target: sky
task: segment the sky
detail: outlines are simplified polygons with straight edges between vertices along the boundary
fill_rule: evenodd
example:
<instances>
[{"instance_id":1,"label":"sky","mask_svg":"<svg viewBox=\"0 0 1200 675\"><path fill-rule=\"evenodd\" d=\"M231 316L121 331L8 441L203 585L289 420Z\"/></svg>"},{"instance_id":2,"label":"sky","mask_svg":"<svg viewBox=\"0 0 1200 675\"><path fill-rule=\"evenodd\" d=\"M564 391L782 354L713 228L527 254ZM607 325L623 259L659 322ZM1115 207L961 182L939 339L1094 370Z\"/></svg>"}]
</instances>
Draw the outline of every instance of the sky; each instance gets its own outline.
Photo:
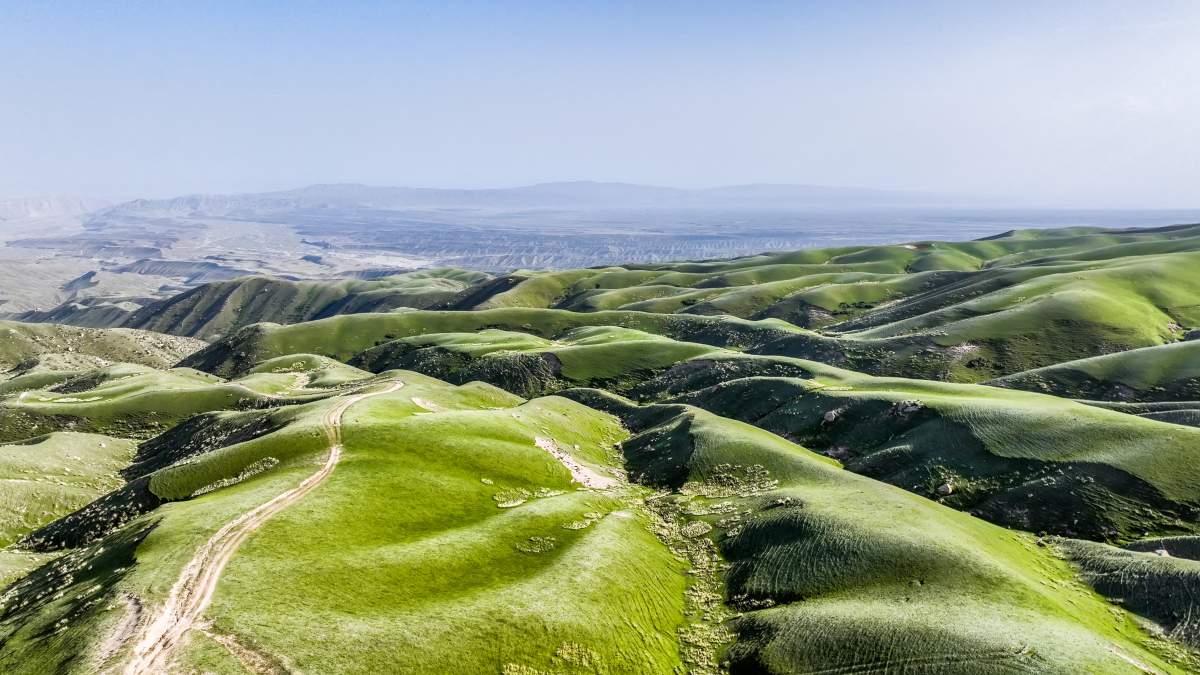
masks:
<instances>
[{"instance_id":1,"label":"sky","mask_svg":"<svg viewBox=\"0 0 1200 675\"><path fill-rule=\"evenodd\" d=\"M58 193L121 199L276 190L336 182L454 188L498 188L568 180L614 181L695 188L752 183L786 183L998 195L1041 203L1143 208L1200 207L1200 3L1192 1L937 1L739 2L577 1L541 2L202 2L87 2L6 0L0 3L0 199Z\"/></svg>"}]
</instances>

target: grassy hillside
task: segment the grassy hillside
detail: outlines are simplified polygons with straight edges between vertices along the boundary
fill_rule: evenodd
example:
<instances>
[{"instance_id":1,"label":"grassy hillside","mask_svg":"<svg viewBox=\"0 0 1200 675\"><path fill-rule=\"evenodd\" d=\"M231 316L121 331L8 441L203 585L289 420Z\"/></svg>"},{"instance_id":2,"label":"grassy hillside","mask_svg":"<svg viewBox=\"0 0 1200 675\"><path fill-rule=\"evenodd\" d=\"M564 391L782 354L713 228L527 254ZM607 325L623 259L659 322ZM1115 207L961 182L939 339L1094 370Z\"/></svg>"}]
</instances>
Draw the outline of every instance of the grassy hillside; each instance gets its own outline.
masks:
<instances>
[{"instance_id":1,"label":"grassy hillside","mask_svg":"<svg viewBox=\"0 0 1200 675\"><path fill-rule=\"evenodd\" d=\"M480 304L475 309L547 307L583 312L617 310L782 319L803 328L822 329L828 336L799 335L764 350L805 358L822 352L852 368L878 374L973 382L1069 360L1175 341L1185 328L1200 326L1200 283L1191 271L1200 259L1200 225L1115 232L1086 229L1016 231L981 242L923 242L898 246L800 251L713 262L628 266L538 274Z\"/></svg>"},{"instance_id":2,"label":"grassy hillside","mask_svg":"<svg viewBox=\"0 0 1200 675\"><path fill-rule=\"evenodd\" d=\"M123 325L130 327L212 340L251 324L266 321L285 324L302 322L334 315L363 312L384 312L400 308L423 308L453 297L474 285L484 283L493 277L487 274L448 267L368 280L348 280L329 282L299 281L257 276L207 284L136 311Z\"/></svg>"},{"instance_id":3,"label":"grassy hillside","mask_svg":"<svg viewBox=\"0 0 1200 675\"><path fill-rule=\"evenodd\" d=\"M117 473L129 465L134 452L132 441L93 434L75 433L51 433L15 443L0 445L0 583L6 585L30 572L54 556L15 549L12 545L26 534L83 507L125 483Z\"/></svg>"},{"instance_id":4,"label":"grassy hillside","mask_svg":"<svg viewBox=\"0 0 1200 675\"><path fill-rule=\"evenodd\" d=\"M80 328L50 324L30 324L0 320L0 367L17 374L33 369L46 359L45 355L61 355L61 360L85 361L99 366L104 362L124 362L144 365L154 368L167 368L184 357L204 347L205 343L198 340L137 330Z\"/></svg>"},{"instance_id":5,"label":"grassy hillside","mask_svg":"<svg viewBox=\"0 0 1200 675\"><path fill-rule=\"evenodd\" d=\"M326 397L370 374L314 355L294 355L281 360L266 362L236 380L227 380L189 368L181 367L162 371L130 364L115 364L94 370L75 373L42 389L26 390L0 403L0 440L17 440L52 431L88 431L121 437L143 439L165 431L191 415L209 411L281 405Z\"/></svg>"},{"instance_id":6,"label":"grassy hillside","mask_svg":"<svg viewBox=\"0 0 1200 675\"><path fill-rule=\"evenodd\" d=\"M488 329L473 333L435 333L390 341L366 351L350 360L350 364L375 372L391 369L412 370L457 384L473 381L487 382L521 396L534 396L573 386L596 386L616 391L623 391L681 361L714 351L712 346L675 340L627 328L601 326L570 329L550 340L525 333Z\"/></svg>"},{"instance_id":7,"label":"grassy hillside","mask_svg":"<svg viewBox=\"0 0 1200 675\"><path fill-rule=\"evenodd\" d=\"M623 266L536 273L521 271L499 278L449 267L367 281L304 282L253 276L209 284L138 310L124 325L215 340L256 322L291 324L343 314L398 311L407 308L464 311L557 309L584 314L613 311L780 320L822 333L800 333L773 345L757 344L763 352L830 361L871 374L974 383L1068 361L1172 342L1200 324L1200 283L1191 271L1200 260L1200 225L1114 231L1089 228L1020 230L973 242L917 242L901 245L792 251L719 261Z\"/></svg>"},{"instance_id":8,"label":"grassy hillside","mask_svg":"<svg viewBox=\"0 0 1200 675\"><path fill-rule=\"evenodd\" d=\"M1200 323L1200 225L1149 230L1023 230L979 241L800 251L729 260L513 274L494 279L450 269L367 282L310 283L253 278L187 294L142 317L162 330L205 336L212 344L136 331L13 325L6 345L12 366L0 384L0 547L0 652L5 673L493 673L501 675L782 675L796 673L1179 673L1200 671L1200 625L1194 619L1200 549L1200 342L1187 339Z\"/></svg>"},{"instance_id":9,"label":"grassy hillside","mask_svg":"<svg viewBox=\"0 0 1200 675\"><path fill-rule=\"evenodd\" d=\"M848 468L995 522L1018 528L1102 540L1194 532L1200 525L1200 485L1191 478L1200 464L1200 429L1175 427L1154 416L1138 417L1044 395L986 387L894 378L875 378L808 360L757 356L615 328L579 328L548 340L524 333L490 330L473 333L437 333L385 342L350 361L374 372L401 367L457 383L479 380L528 397L587 383L649 401L671 398L750 423L817 449L845 463ZM949 486L951 494L939 495L941 486Z\"/></svg>"},{"instance_id":10,"label":"grassy hillside","mask_svg":"<svg viewBox=\"0 0 1200 675\"><path fill-rule=\"evenodd\" d=\"M1114 608L1076 579L1073 568L1034 537L993 526L905 492L838 469L835 464L768 433L682 405L636 407L597 392L573 390L564 394L619 414L634 434L622 444L630 476L671 491L658 499L687 523L682 531L704 532L725 560L725 594L738 614L726 624L737 640L721 655L732 673L868 672L982 673L1033 672L1169 672L1168 659L1182 652L1153 654L1151 644L1128 613Z\"/></svg>"},{"instance_id":11,"label":"grassy hillside","mask_svg":"<svg viewBox=\"0 0 1200 675\"><path fill-rule=\"evenodd\" d=\"M1077 579L1074 568L1031 536L1002 529L839 468L837 463L747 425L677 404L637 407L588 389L526 402L485 384L454 387L414 373L390 371L375 382L405 381L401 390L358 402L344 413L341 459L326 484L262 525L226 565L203 623L172 651L171 659L182 672L360 672L633 673L707 672L724 663L731 673L853 671L890 664L919 664L925 672L1094 672L1099 673L1180 672L1186 650L1141 631L1135 614L1114 608ZM214 439L208 446L142 476L158 506L35 571L5 591L0 619L0 665L12 673L80 672L93 667L119 669L197 548L223 524L305 480L327 452L321 426L338 398L273 410L265 431L236 442L213 431L218 417L194 428L191 436ZM545 447L555 447L615 487L584 490ZM142 464L178 444L143 447ZM244 419L226 417L227 430L248 425ZM618 414L630 433L602 410Z\"/></svg>"},{"instance_id":12,"label":"grassy hillside","mask_svg":"<svg viewBox=\"0 0 1200 675\"><path fill-rule=\"evenodd\" d=\"M1018 373L987 382L993 386L1041 392L1063 397L1110 401L1149 402L1168 401L1200 401L1200 339L1184 342L1145 348L1062 363L1034 370Z\"/></svg>"},{"instance_id":13,"label":"grassy hillside","mask_svg":"<svg viewBox=\"0 0 1200 675\"><path fill-rule=\"evenodd\" d=\"M1074 360L1174 342L1200 322L1200 282L1191 271L1200 261L1200 252L1179 249L1199 227L1171 232L1122 236L1135 244L1111 244L1114 234L1067 237L1074 245L1051 247L1082 252L1030 259L1005 254L1031 245L1027 239L959 244L977 252L989 249L998 256L975 270L904 271L904 266L931 254L935 246L858 251L849 266L901 265L900 271L865 271L837 266L849 254L820 258L837 251L801 251L816 263L764 262L764 258L642 270L611 268L538 274L474 307L478 319L441 319L427 315L397 320L372 336L377 340L428 332L469 332L488 327L529 332L548 338L577 325L620 325L681 339L824 362L874 375L974 383ZM706 326L704 318L741 318L763 327L746 332L737 343L690 335ZM314 338L307 347L298 341L293 348L347 358L343 350L321 352ZM248 333L237 336L237 350L248 344L261 340ZM348 345L345 330L324 324L337 332L334 345ZM345 321L339 325L366 328L371 322ZM254 358L265 358L273 352L258 351ZM358 352L371 344L355 341Z\"/></svg>"},{"instance_id":14,"label":"grassy hillside","mask_svg":"<svg viewBox=\"0 0 1200 675\"><path fill-rule=\"evenodd\" d=\"M403 338L442 333L470 333L490 329L521 333L549 339L572 329L587 327L618 327L705 345L743 349L799 333L800 329L776 320L748 321L733 318L650 314L641 312L602 312L586 314L557 310L515 308L472 312L446 311L348 315L288 326L256 324L220 340L181 361L180 365L227 377L244 373L261 361L297 353L319 354L341 361L348 361L369 349Z\"/></svg>"},{"instance_id":15,"label":"grassy hillside","mask_svg":"<svg viewBox=\"0 0 1200 675\"><path fill-rule=\"evenodd\" d=\"M695 361L683 363L631 391L650 400L666 397L755 425L814 448L844 463L848 469L892 484L1006 526L1100 540L1128 540L1154 533L1165 535L1192 532L1200 525L1200 483L1193 480L1200 462L1200 430L1106 410L1054 397L985 387L866 376L812 362L714 353Z\"/></svg>"},{"instance_id":16,"label":"grassy hillside","mask_svg":"<svg viewBox=\"0 0 1200 675\"><path fill-rule=\"evenodd\" d=\"M255 659L306 672L364 672L402 667L407 672L594 672L597 664L610 673L676 672L682 659L676 629L685 625L687 578L670 550L646 528L649 516L638 508L640 494L630 487L606 492L578 491L567 469L537 444L540 437L567 449L596 471L610 473L612 445L626 435L614 419L568 400L549 398L527 404L497 389L475 385L456 388L412 373L391 373L407 382L398 392L363 401L346 412L343 459L325 486L260 529L231 562L207 613L217 620L203 631L193 631L174 656L182 668L215 673L244 673L240 659ZM106 652L104 638L140 611L153 612L196 547L225 522L308 477L325 448L319 422L335 400L293 406L272 414L290 417L280 428L252 439L208 451L149 474L154 494L171 500L91 546L69 554L8 589L0 630L5 636L0 656L5 672L34 673L94 660L112 665L129 656L130 644ZM69 592L52 598L39 589L63 585ZM125 603L130 596L140 599L138 610ZM242 479L248 469L270 465Z\"/></svg>"}]
</instances>

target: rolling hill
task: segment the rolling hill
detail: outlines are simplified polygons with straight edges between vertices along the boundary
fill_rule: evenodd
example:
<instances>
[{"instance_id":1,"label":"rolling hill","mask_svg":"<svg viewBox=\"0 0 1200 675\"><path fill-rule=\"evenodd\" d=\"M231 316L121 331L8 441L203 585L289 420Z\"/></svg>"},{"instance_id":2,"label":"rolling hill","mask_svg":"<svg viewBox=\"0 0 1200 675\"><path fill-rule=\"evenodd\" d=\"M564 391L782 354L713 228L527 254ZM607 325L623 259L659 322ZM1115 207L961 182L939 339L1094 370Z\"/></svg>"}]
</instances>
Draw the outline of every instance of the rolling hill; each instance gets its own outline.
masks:
<instances>
[{"instance_id":1,"label":"rolling hill","mask_svg":"<svg viewBox=\"0 0 1200 675\"><path fill-rule=\"evenodd\" d=\"M331 283L250 276L212 283L136 311L139 328L87 329L48 324L0 323L0 512L0 672L25 674L478 673L505 675L784 675L822 673L1063 673L1178 674L1200 671L1200 629L1194 598L1200 570L1200 396L1196 396L1200 287L1194 274L1200 226L1144 230L1021 230L974 242L806 250L727 260L488 275L451 269Z\"/></svg>"},{"instance_id":2,"label":"rolling hill","mask_svg":"<svg viewBox=\"0 0 1200 675\"><path fill-rule=\"evenodd\" d=\"M1015 231L971 242L918 242L906 245L802 250L707 262L615 266L553 272L517 271L499 278L447 268L364 281L300 282L258 276L208 284L132 311L121 325L216 341L256 322L290 324L345 314L400 311L405 308L468 311L556 309L581 314L617 311L682 316L728 316L754 321L776 318L803 330L745 346L759 353L825 361L868 374L963 382L987 381L1074 360L1173 343L1200 325L1200 284L1192 271L1200 261L1200 225L1112 231L1089 228ZM83 307L47 313L63 321L88 321L110 309Z\"/></svg>"}]
</instances>

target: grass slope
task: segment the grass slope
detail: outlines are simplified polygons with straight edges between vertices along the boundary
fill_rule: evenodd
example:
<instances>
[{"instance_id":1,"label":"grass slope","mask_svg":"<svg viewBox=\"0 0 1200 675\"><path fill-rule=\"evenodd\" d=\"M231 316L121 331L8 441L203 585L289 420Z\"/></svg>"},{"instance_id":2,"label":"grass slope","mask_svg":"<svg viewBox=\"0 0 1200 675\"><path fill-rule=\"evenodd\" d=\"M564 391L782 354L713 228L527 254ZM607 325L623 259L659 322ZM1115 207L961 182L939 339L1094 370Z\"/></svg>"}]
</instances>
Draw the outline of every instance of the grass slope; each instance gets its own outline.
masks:
<instances>
[{"instance_id":1,"label":"grass slope","mask_svg":"<svg viewBox=\"0 0 1200 675\"><path fill-rule=\"evenodd\" d=\"M1146 536L1190 533L1200 526L1200 429L1174 425L1044 395L979 386L866 376L815 362L715 352L698 359L684 362L631 390L632 394L651 401L667 398L758 426L806 445L844 462L847 468L1007 526L1101 540L1129 540ZM938 494L939 487L949 484L952 494Z\"/></svg>"},{"instance_id":2,"label":"grass slope","mask_svg":"<svg viewBox=\"0 0 1200 675\"><path fill-rule=\"evenodd\" d=\"M713 540L726 561L725 594L741 613L727 624L737 639L721 656L731 673L866 672L974 673L1049 672L1129 673L1183 671L1166 660L1188 656L1182 649L1154 642L1127 612L1115 608L1079 581L1072 566L1031 536L994 526L911 494L840 469L830 461L756 428L682 405L635 406L596 391L574 390L563 393L620 415L635 435L622 444L631 478L671 491L669 498L690 523L683 529Z\"/></svg>"},{"instance_id":3,"label":"grass slope","mask_svg":"<svg viewBox=\"0 0 1200 675\"><path fill-rule=\"evenodd\" d=\"M350 364L375 372L391 369L412 370L456 384L474 381L484 381L521 396L537 396L567 387L594 386L621 392L681 361L714 351L712 346L678 341L632 329L601 326L570 329L550 339L518 332L489 329L473 333L435 333L390 341L366 351L350 360Z\"/></svg>"},{"instance_id":4,"label":"grass slope","mask_svg":"<svg viewBox=\"0 0 1200 675\"><path fill-rule=\"evenodd\" d=\"M476 306L480 310L503 308L556 308L582 312L617 310L782 319L804 328L823 328L829 335L792 335L763 351L811 359L820 353L848 367L874 374L974 382L1075 359L1171 342L1185 329L1200 325L1200 283L1192 272L1200 258L1200 227L1194 225L1127 231L1072 230L1015 232L981 242L926 242L896 246L789 252L722 261L576 270L536 275Z\"/></svg>"},{"instance_id":5,"label":"grass slope","mask_svg":"<svg viewBox=\"0 0 1200 675\"><path fill-rule=\"evenodd\" d=\"M524 333L541 338L553 338L575 328L596 327L625 328L679 340L713 346L743 349L803 331L777 320L749 321L734 318L655 314L640 312L602 312L583 314L559 310L511 308L482 311L411 312L398 314L362 314L341 316L294 325L256 324L220 340L181 361L180 365L227 377L243 374L262 361L299 353L319 354L345 362L372 348L392 340L441 333L473 333L487 329Z\"/></svg>"},{"instance_id":6,"label":"grass slope","mask_svg":"<svg viewBox=\"0 0 1200 675\"><path fill-rule=\"evenodd\" d=\"M635 491L579 491L564 467L534 441L549 438L598 472L606 472L614 456L612 444L626 435L613 418L563 398L546 398L528 403L487 385L450 386L414 373L391 373L407 382L403 390L356 404L343 418L345 455L328 483L257 531L229 564L207 614L213 621L207 632L193 631L177 657L180 668L212 673L244 673L237 656L305 672L403 672L606 673L677 672L683 663L676 629L686 625L683 566L649 530ZM273 411L290 419L273 431L176 462L149 473L151 489L169 502L98 541L46 565L8 590L0 623L0 665L9 673L76 672L121 663L130 646L105 641L155 608L194 549L224 523L312 474L324 454L324 435L316 424L333 399ZM276 460L268 469L229 483L268 457ZM222 487L187 498L215 480Z\"/></svg>"},{"instance_id":7,"label":"grass slope","mask_svg":"<svg viewBox=\"0 0 1200 675\"><path fill-rule=\"evenodd\" d=\"M45 389L25 391L0 403L0 439L17 440L56 430L89 431L127 438L146 438L167 430L191 415L218 410L283 405L326 397L372 374L315 355L294 355L281 360L266 362L236 380L228 381L200 371L183 367L162 371L130 364L116 364L74 375Z\"/></svg>"},{"instance_id":8,"label":"grass slope","mask_svg":"<svg viewBox=\"0 0 1200 675\"><path fill-rule=\"evenodd\" d=\"M491 275L449 267L366 280L303 281L257 276L206 284L169 299L143 307L127 319L124 326L212 340L251 324L266 321L284 324L303 322L334 315L362 312L383 312L399 308L423 308L454 297L470 287L491 280Z\"/></svg>"},{"instance_id":9,"label":"grass slope","mask_svg":"<svg viewBox=\"0 0 1200 675\"><path fill-rule=\"evenodd\" d=\"M1200 340L1182 342L1133 350L1064 363L1002 377L985 383L994 386L1045 393L1063 397L1110 401L1147 402L1200 400Z\"/></svg>"},{"instance_id":10,"label":"grass slope","mask_svg":"<svg viewBox=\"0 0 1200 675\"><path fill-rule=\"evenodd\" d=\"M50 324L30 324L0 320L0 367L8 368L14 375L35 368L43 355L58 354L74 357L95 357L87 361L124 362L144 365L154 368L167 368L186 356L206 346L203 342L188 338L130 329L100 329L80 328Z\"/></svg>"}]
</instances>

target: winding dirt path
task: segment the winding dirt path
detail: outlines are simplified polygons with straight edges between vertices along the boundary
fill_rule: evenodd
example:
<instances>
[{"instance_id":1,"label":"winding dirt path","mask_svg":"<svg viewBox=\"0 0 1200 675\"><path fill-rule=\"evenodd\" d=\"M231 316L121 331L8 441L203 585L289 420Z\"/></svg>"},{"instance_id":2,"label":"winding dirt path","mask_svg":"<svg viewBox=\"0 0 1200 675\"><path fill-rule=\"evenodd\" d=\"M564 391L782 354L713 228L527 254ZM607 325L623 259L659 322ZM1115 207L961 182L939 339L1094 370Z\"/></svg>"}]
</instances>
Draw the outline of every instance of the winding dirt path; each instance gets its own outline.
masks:
<instances>
[{"instance_id":1,"label":"winding dirt path","mask_svg":"<svg viewBox=\"0 0 1200 675\"><path fill-rule=\"evenodd\" d=\"M386 390L347 397L322 415L321 422L330 445L330 454L324 466L298 486L283 493L225 525L198 549L194 557L183 569L164 604L144 630L142 638L133 650L133 658L125 670L125 675L146 675L162 671L167 666L171 652L181 639L197 623L212 597L223 569L241 544L260 526L282 510L314 491L332 474L339 460L342 449L340 428L343 414L354 403L369 397L394 392L405 384L396 380Z\"/></svg>"}]
</instances>

